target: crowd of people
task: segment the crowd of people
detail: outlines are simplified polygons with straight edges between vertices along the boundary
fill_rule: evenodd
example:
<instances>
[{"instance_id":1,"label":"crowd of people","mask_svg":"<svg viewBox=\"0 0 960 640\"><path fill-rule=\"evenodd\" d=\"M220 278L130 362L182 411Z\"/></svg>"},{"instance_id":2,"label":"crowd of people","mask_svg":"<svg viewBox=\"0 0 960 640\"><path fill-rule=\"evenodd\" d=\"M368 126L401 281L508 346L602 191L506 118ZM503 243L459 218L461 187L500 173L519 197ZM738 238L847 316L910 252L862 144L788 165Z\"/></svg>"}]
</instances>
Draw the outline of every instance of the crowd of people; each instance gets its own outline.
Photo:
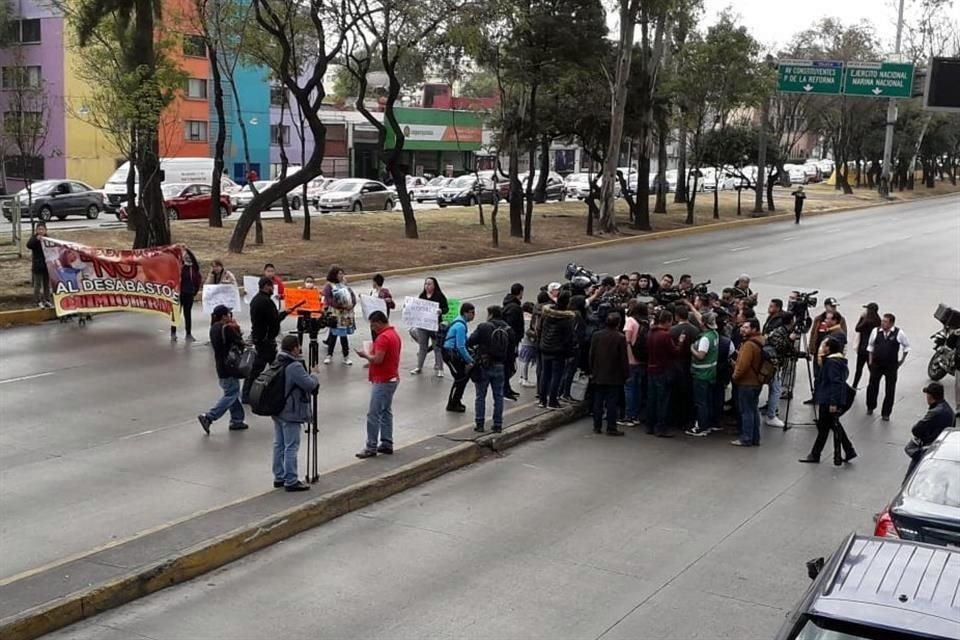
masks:
<instances>
[{"instance_id":1,"label":"crowd of people","mask_svg":"<svg viewBox=\"0 0 960 640\"><path fill-rule=\"evenodd\" d=\"M808 361L812 371L812 395L804 404L816 405L817 436L809 454L799 462L817 463L832 433L835 465L843 465L858 456L839 419L852 405L865 368L869 371L866 402L869 415L880 405L882 420L890 420L896 393L897 371L910 351L910 342L891 313L881 315L875 302L866 305L854 328L857 338L853 385L849 385L847 322L835 298L825 298L821 313L811 318L808 310L816 303L810 294L794 291L788 300L770 299L762 325L757 314L758 298L746 273L718 293L684 273L678 278L638 273L598 278L584 268L570 264L565 280L541 287L530 301L523 283L513 283L502 302L481 311L467 301L452 322L438 322L436 330L411 329L418 356L410 375L421 375L428 362L439 379L448 370L453 378L446 404L447 412L467 413L462 397L471 381L475 385L474 431L503 431L504 401L520 398L512 383L535 390L538 406L548 410L583 402L592 412L594 432L623 437L625 428L643 427L647 434L666 439L682 433L695 438L726 431L724 420L735 419L738 435L729 444L751 448L761 444L761 424L785 428L780 401L792 399L798 361ZM205 432L229 411L231 431L246 429L243 404L250 402L250 390L266 367L280 360L298 368L283 415L275 417L274 475L276 485L294 491L305 490L295 471L300 429L290 427L310 420L308 395L316 390L316 368L310 371L302 359L303 318L297 335L285 336L277 352L282 319L293 310L280 310L275 301L284 285L267 264L250 305L251 327L248 341L256 355L245 377L227 368L228 353L242 348L244 340L229 308L217 307L210 330L223 397L198 419ZM386 312L376 311L367 318L374 341L353 352L364 361L372 387L365 445L356 457L363 459L394 452L392 399L400 380L400 339L388 316L396 304L381 275L374 276L370 293L385 302ZM321 364L330 365L339 341L344 365L351 366L350 338L356 331L357 296L348 284L343 268L331 266L322 290L327 353ZM419 297L436 303L440 318L449 314L449 303L436 278L426 278ZM220 262L214 264L207 282L236 281ZM492 396L493 409L488 426L487 397ZM883 404L878 404L881 380L884 384ZM936 383L924 390L937 397ZM304 287L317 287L309 276Z\"/></svg>"}]
</instances>

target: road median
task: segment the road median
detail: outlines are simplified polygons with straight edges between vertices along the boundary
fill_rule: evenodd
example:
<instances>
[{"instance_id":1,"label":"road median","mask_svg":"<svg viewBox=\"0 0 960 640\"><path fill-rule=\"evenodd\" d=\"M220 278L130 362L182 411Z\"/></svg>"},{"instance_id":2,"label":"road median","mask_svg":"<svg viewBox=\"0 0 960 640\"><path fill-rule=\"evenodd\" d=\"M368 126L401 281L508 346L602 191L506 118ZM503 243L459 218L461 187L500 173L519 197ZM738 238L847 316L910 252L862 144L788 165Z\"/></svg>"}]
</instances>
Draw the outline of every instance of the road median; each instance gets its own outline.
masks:
<instances>
[{"instance_id":1,"label":"road median","mask_svg":"<svg viewBox=\"0 0 960 640\"><path fill-rule=\"evenodd\" d=\"M280 541L502 451L578 419L584 412L578 405L559 411L540 412L531 405L517 414L520 420L500 433L477 437L468 426L397 449L396 454L345 466L322 475L309 494L293 494L274 490L152 531L122 542L0 584L0 637L11 640L29 640L216 569Z\"/></svg>"}]
</instances>

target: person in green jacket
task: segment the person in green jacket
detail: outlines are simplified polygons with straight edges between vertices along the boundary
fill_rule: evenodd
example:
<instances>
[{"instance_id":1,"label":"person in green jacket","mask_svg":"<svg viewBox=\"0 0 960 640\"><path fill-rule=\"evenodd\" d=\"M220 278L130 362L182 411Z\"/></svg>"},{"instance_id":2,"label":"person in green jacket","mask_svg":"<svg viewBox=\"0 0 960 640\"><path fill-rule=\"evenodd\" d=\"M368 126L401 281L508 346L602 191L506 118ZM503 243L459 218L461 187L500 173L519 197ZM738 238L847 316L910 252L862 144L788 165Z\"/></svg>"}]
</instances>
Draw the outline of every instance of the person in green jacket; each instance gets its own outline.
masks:
<instances>
[{"instance_id":1,"label":"person in green jacket","mask_svg":"<svg viewBox=\"0 0 960 640\"><path fill-rule=\"evenodd\" d=\"M687 435L698 437L707 436L710 432L710 428L716 424L718 417L714 415L713 399L715 394L714 388L717 382L717 368L719 348L719 335L717 329L716 313L709 312L702 315L704 330L695 344L691 345L691 373L693 380L694 403L696 408L697 423L692 429L685 431Z\"/></svg>"}]
</instances>

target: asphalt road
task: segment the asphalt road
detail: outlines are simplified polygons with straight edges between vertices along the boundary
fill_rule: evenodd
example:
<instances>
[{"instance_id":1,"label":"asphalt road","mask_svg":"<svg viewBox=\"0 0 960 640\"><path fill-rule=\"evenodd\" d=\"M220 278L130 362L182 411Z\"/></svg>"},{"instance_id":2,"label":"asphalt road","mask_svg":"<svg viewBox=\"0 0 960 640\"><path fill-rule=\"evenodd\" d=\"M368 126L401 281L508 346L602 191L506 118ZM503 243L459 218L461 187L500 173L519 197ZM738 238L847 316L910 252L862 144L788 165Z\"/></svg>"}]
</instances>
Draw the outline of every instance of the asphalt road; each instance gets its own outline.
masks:
<instances>
[{"instance_id":1,"label":"asphalt road","mask_svg":"<svg viewBox=\"0 0 960 640\"><path fill-rule=\"evenodd\" d=\"M167 342L167 326L147 316L115 315L98 318L85 328L56 324L5 331L0 346L0 514L0 580L135 534L270 489L270 422L252 417L249 432L228 433L224 422L215 425L212 437L204 438L194 418L218 397L209 347ZM521 280L531 289L561 277L565 263L575 259L603 272L630 270L689 272L697 279L712 278L718 290L744 271L751 274L762 302L795 289L816 289L840 299L842 311L854 317L868 300L896 313L915 348L901 375L900 400L892 423L864 422L861 409L853 414L854 440L868 447L843 486L833 469L819 468L806 530L822 553L835 544L837 530L865 526L902 474L902 443L922 401L919 392L936 322L931 315L938 301L957 299L958 199L952 198L814 218L797 227L787 222L699 234L649 243L634 242L436 273L447 295L484 305L498 303L511 282ZM581 488L602 501L626 488L650 504L642 510L615 510L621 519L638 518L647 526L689 516L695 505L725 507L722 498L701 502L696 495L718 491L751 514L768 503L785 477L808 477L789 464L809 446L810 430L796 429L784 435L776 431L745 465L740 451L714 443L696 445L677 441L653 445L637 435L619 448L663 453L652 458L666 470L631 481L605 469L557 468L583 480ZM322 372L321 419L323 470L350 463L362 443L367 391L363 369L336 363ZM442 410L450 379L405 376L395 402L398 446L470 421L470 415L451 417ZM485 545L493 551L502 537L536 539L553 529L551 522L515 521L493 501L485 517L482 505L470 517L477 532L496 522ZM386 560L374 549L352 553L345 548L337 557L346 571ZM628 531L593 528L583 535L611 545L631 542ZM377 598L370 598L366 611L337 606L344 621L377 619ZM537 504L537 490L552 491L549 482L510 493L510 503ZM388 284L397 296L417 294L420 277L391 279ZM769 556L784 545L777 532L752 539ZM658 553L691 554L681 538L674 549L667 534ZM500 599L495 582L475 594L478 600ZM816 533L825 513L838 520L835 528ZM560 589L552 594L558 599L579 597L576 589ZM413 366L414 350L405 342L404 370ZM501 564L511 586L523 577ZM573 511L566 526L587 527ZM425 501L424 509L442 518L445 512ZM853 500L864 513L846 514ZM570 435L550 439L562 448ZM708 477L700 476L704 464L714 465ZM790 592L802 588L802 582L791 581ZM571 626L566 637L583 637ZM475 469L478 475L503 463ZM569 443L570 448L584 449L583 441ZM713 450L707 458L689 452ZM461 607L478 605L467 597Z\"/></svg>"}]
</instances>

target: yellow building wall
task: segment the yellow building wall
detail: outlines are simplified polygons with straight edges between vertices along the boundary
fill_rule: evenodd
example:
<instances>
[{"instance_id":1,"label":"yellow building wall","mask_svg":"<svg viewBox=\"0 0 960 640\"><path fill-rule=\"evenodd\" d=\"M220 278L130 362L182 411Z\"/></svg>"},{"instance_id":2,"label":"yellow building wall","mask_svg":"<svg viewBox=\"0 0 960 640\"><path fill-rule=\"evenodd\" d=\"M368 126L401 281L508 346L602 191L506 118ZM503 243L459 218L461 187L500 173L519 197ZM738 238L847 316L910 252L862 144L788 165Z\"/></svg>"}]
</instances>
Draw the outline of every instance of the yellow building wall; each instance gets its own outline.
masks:
<instances>
[{"instance_id":1,"label":"yellow building wall","mask_svg":"<svg viewBox=\"0 0 960 640\"><path fill-rule=\"evenodd\" d=\"M84 119L85 99L91 93L86 83L78 77L75 57L71 50L73 47L67 46L64 56L65 72L64 77L65 119L66 177L86 182L95 188L102 188L106 180L116 170L118 159L122 162L122 155L101 130L92 125Z\"/></svg>"}]
</instances>

